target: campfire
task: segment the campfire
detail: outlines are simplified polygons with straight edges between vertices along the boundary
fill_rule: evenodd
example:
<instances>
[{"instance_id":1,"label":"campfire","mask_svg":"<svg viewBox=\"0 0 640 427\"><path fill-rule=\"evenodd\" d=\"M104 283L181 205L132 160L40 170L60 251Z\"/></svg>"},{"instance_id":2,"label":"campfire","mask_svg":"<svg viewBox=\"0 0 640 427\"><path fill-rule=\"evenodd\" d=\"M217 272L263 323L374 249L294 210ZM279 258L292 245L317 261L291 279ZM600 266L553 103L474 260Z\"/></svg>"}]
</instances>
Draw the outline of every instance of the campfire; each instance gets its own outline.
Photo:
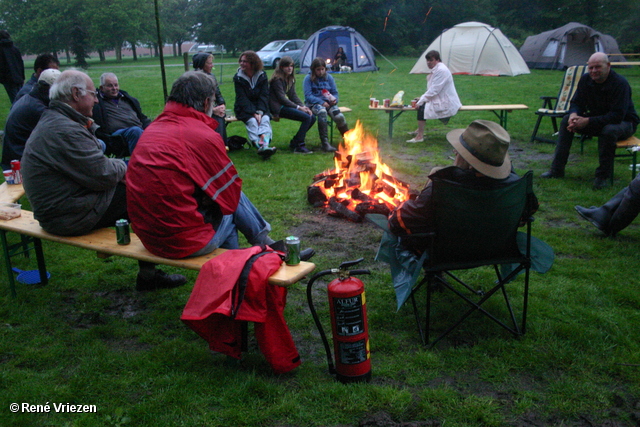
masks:
<instances>
[{"instance_id":1,"label":"campfire","mask_svg":"<svg viewBox=\"0 0 640 427\"><path fill-rule=\"evenodd\" d=\"M363 217L368 213L378 213L387 215L396 207L409 198L409 185L393 177L391 169L380 160L377 142L375 138L364 131L362 124L358 121L355 128L344 134L344 144L340 145L334 156L335 169L326 171L317 175L313 178L313 184L308 187L308 201L316 207L323 207L329 215L343 217L356 222L362 221Z\"/></svg>"}]
</instances>

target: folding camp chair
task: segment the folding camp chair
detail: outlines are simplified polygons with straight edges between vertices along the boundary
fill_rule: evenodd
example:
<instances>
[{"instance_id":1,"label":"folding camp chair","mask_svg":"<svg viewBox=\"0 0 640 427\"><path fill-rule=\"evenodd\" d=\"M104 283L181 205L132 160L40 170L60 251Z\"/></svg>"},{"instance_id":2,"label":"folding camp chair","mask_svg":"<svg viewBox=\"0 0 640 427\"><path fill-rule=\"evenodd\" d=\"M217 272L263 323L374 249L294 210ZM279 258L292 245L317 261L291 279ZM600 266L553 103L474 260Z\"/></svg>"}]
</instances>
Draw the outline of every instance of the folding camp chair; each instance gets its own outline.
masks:
<instances>
[{"instance_id":1,"label":"folding camp chair","mask_svg":"<svg viewBox=\"0 0 640 427\"><path fill-rule=\"evenodd\" d=\"M516 336L525 334L528 301L529 273L531 266L531 218L523 218L523 213L531 211L531 207L527 205L532 198L532 171L515 182L498 188L488 189L474 188L433 176L432 200L435 232L419 235L427 244L427 249L421 258L409 259L403 246L397 244L398 238L390 233L385 217L380 215L367 215L367 219L386 231L376 258L390 263L399 307L407 300L411 300L418 329L424 345L430 343L432 300L434 291L441 288L450 290L468 304L469 308L431 344L433 346L475 312L480 312ZM483 266L492 266L498 279L494 282L492 278L486 289L476 289L461 278L462 270L474 269ZM524 272L523 304L520 323L516 318L507 293L507 286L520 272ZM426 323L424 329L419 313L416 295L420 288L427 288ZM498 314L499 308L493 305L490 312L485 304L493 295L502 295L508 312L508 320L503 322L506 313ZM545 243L535 240L548 248L545 270L538 269L538 264L534 263L536 271L545 272L552 265L553 251ZM526 224L526 232L517 231L523 219ZM424 272L423 278L418 282L421 267Z\"/></svg>"},{"instance_id":2,"label":"folding camp chair","mask_svg":"<svg viewBox=\"0 0 640 427\"><path fill-rule=\"evenodd\" d=\"M541 96L543 103L542 107L535 112L538 118L531 137L530 142L534 142L536 140L545 142L556 143L556 140L537 136L538 130L543 117L550 117L553 125L554 133L558 132L557 118L562 118L568 111L570 107L570 103L577 88L579 80L586 70L586 65L569 67L566 71L564 77L558 96L556 97ZM555 99L555 105L552 104Z\"/></svg>"}]
</instances>

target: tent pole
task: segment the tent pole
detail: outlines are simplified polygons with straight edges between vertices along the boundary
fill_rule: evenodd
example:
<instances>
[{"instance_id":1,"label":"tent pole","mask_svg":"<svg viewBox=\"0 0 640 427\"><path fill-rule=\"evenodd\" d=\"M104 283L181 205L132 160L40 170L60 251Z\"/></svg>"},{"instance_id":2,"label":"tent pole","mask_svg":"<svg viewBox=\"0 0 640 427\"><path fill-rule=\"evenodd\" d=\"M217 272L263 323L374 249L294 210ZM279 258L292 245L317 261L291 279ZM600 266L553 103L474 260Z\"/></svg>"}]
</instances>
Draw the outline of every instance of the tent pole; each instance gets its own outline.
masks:
<instances>
[{"instance_id":1,"label":"tent pole","mask_svg":"<svg viewBox=\"0 0 640 427\"><path fill-rule=\"evenodd\" d=\"M372 48L376 50L376 52L377 52L388 62L395 68L397 69L398 67L394 64L379 51L375 46L371 45Z\"/></svg>"}]
</instances>

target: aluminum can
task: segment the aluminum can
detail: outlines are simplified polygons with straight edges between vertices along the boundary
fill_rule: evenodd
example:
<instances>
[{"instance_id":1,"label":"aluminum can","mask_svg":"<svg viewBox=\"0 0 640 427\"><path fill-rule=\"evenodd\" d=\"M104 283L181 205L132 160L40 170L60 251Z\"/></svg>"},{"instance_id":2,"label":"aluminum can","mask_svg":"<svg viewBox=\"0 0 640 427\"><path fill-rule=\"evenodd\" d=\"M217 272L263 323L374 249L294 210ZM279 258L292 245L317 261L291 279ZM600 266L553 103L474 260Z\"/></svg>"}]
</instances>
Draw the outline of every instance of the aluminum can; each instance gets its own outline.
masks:
<instances>
[{"instance_id":1,"label":"aluminum can","mask_svg":"<svg viewBox=\"0 0 640 427\"><path fill-rule=\"evenodd\" d=\"M12 160L11 163L11 167L13 178L14 184L22 184L21 165L19 160Z\"/></svg>"},{"instance_id":2,"label":"aluminum can","mask_svg":"<svg viewBox=\"0 0 640 427\"><path fill-rule=\"evenodd\" d=\"M130 244L130 234L129 223L127 219L121 219L116 221L115 228L116 226L116 233L117 243L120 245L126 245Z\"/></svg>"},{"instance_id":3,"label":"aluminum can","mask_svg":"<svg viewBox=\"0 0 640 427\"><path fill-rule=\"evenodd\" d=\"M300 239L295 236L290 236L285 239L286 252L285 263L292 266L300 264Z\"/></svg>"}]
</instances>

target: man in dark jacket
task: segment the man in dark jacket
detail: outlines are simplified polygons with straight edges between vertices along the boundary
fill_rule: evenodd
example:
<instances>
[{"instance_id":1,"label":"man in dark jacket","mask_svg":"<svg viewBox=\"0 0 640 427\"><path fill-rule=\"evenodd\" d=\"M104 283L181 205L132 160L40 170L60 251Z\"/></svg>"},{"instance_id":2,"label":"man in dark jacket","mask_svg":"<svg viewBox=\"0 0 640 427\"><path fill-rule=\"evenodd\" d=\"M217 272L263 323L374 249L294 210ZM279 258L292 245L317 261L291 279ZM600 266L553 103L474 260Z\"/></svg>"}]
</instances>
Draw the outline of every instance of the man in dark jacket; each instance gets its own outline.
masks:
<instances>
[{"instance_id":1,"label":"man in dark jacket","mask_svg":"<svg viewBox=\"0 0 640 427\"><path fill-rule=\"evenodd\" d=\"M640 120L633 104L630 85L624 77L611 70L610 63L607 55L601 52L592 54L588 62L588 72L580 80L569 111L564 117L560 126L558 140L553 161L550 170L542 174L543 178L563 178L565 169L575 132L585 135L598 136L599 160L599 165L595 172L594 189L600 189L608 186L613 170L616 142L628 138L634 134Z\"/></svg>"},{"instance_id":2,"label":"man in dark jacket","mask_svg":"<svg viewBox=\"0 0 640 427\"><path fill-rule=\"evenodd\" d=\"M127 145L125 155L130 155L135 147L142 132L152 122L142 112L139 101L124 91L120 90L117 76L113 73L103 73L100 78L100 85L98 93L98 101L93 110L93 117L99 128L95 134L107 144L107 153L120 154L118 148L111 145L113 141L112 137L122 136Z\"/></svg>"},{"instance_id":3,"label":"man in dark jacket","mask_svg":"<svg viewBox=\"0 0 640 427\"><path fill-rule=\"evenodd\" d=\"M18 92L22 86L25 80L24 71L24 65L21 54L17 47L13 44L9 32L5 30L0 30L0 81L4 86L9 97L10 102L13 103Z\"/></svg>"},{"instance_id":4,"label":"man in dark jacket","mask_svg":"<svg viewBox=\"0 0 640 427\"><path fill-rule=\"evenodd\" d=\"M123 160L105 157L94 133L96 126L91 118L94 105L97 101L95 87L88 75L76 70L67 70L61 74L51 88L49 109L44 112L28 140L22 158L23 185L36 219L44 230L52 234L68 236L85 234L95 229L113 226L118 219L128 219L124 179L127 166ZM143 291L180 286L186 283L186 277L179 275L169 275L155 268L155 264L140 261L136 289Z\"/></svg>"},{"instance_id":5,"label":"man in dark jacket","mask_svg":"<svg viewBox=\"0 0 640 427\"><path fill-rule=\"evenodd\" d=\"M45 53L37 56L34 62L34 72L31 77L22 87L17 94L14 103L24 96L29 94L33 88L38 82L42 72L48 69L52 69L59 70L59 60L53 55L49 53Z\"/></svg>"},{"instance_id":6,"label":"man in dark jacket","mask_svg":"<svg viewBox=\"0 0 640 427\"><path fill-rule=\"evenodd\" d=\"M2 164L3 170L9 169L11 160L21 160L26 143L33 130L36 126L42 114L47 108L49 104L49 91L51 86L61 73L56 69L49 69L40 74L39 80L36 86L32 88L31 92L25 96L15 101L9 113L5 127L5 131L2 154Z\"/></svg>"}]
</instances>

